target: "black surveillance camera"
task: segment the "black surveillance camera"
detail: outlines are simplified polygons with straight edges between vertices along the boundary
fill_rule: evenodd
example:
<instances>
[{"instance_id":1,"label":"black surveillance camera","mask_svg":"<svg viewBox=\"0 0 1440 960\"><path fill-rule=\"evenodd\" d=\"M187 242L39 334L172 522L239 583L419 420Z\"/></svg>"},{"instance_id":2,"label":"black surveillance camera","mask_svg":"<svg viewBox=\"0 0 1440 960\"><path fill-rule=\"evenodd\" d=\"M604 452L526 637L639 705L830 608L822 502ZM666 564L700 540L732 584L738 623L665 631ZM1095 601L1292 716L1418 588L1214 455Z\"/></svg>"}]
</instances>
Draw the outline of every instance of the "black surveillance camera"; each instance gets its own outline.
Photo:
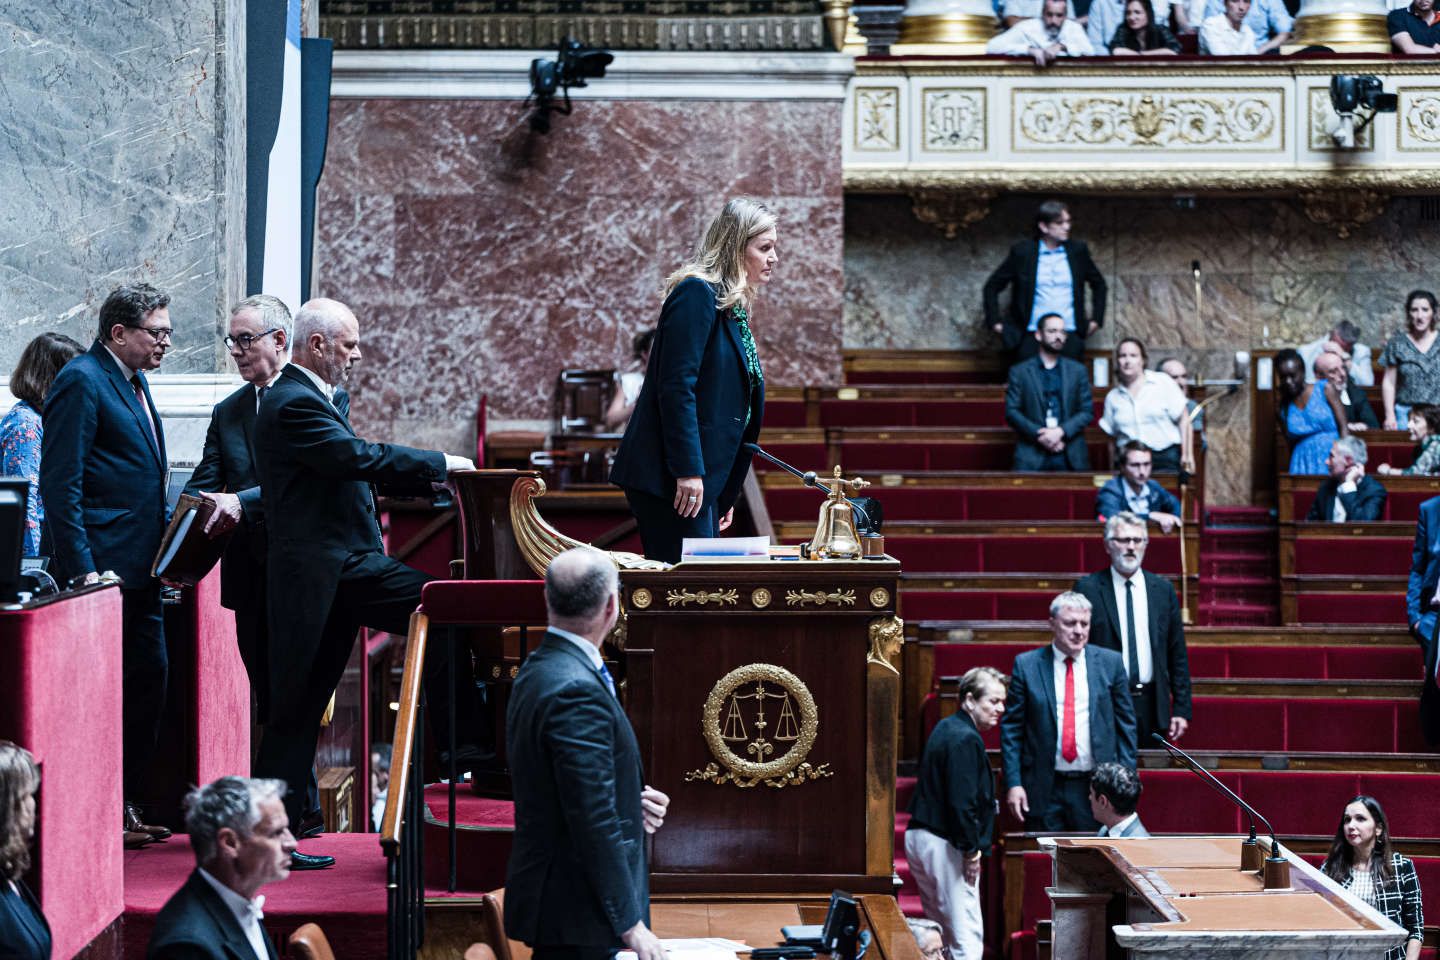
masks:
<instances>
[{"instance_id":1,"label":"black surveillance camera","mask_svg":"<svg viewBox=\"0 0 1440 960\"><path fill-rule=\"evenodd\" d=\"M569 87L585 87L587 78L600 78L604 76L607 66L614 61L614 56L609 52L601 49L590 47L570 38L566 38L560 45L558 57L562 85Z\"/></svg>"},{"instance_id":2,"label":"black surveillance camera","mask_svg":"<svg viewBox=\"0 0 1440 960\"><path fill-rule=\"evenodd\" d=\"M1384 92L1382 79L1373 75L1334 75L1330 83L1330 95L1332 106L1338 115L1352 114L1361 106L1376 112L1396 112L1398 100L1397 95Z\"/></svg>"},{"instance_id":3,"label":"black surveillance camera","mask_svg":"<svg viewBox=\"0 0 1440 960\"><path fill-rule=\"evenodd\" d=\"M544 134L550 129L550 113L557 112L568 116L572 111L569 96L570 87L587 87L587 79L602 78L607 67L615 58L610 52L589 46L567 37L560 44L556 59L533 59L530 70L531 94L536 106L530 118L531 129ZM558 91L564 96L564 107L556 107L552 101Z\"/></svg>"}]
</instances>

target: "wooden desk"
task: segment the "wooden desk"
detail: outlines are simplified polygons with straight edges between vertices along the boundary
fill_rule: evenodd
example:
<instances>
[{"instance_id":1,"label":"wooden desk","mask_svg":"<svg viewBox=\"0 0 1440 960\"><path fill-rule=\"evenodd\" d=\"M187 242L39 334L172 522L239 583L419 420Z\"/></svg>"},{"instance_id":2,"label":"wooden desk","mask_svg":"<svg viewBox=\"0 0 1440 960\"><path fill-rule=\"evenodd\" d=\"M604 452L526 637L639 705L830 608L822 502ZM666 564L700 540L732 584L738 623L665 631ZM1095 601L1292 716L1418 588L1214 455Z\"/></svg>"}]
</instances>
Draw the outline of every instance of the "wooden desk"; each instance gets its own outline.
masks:
<instances>
[{"instance_id":1,"label":"wooden desk","mask_svg":"<svg viewBox=\"0 0 1440 960\"><path fill-rule=\"evenodd\" d=\"M781 944L780 928L785 925L822 923L828 906L828 897L764 899L743 896L723 899L698 895L693 898L655 898L651 907L653 931L662 938L724 937L744 942L754 947ZM866 955L867 960L921 960L919 949L893 896L861 894L857 897L862 928L871 931L872 943Z\"/></svg>"}]
</instances>

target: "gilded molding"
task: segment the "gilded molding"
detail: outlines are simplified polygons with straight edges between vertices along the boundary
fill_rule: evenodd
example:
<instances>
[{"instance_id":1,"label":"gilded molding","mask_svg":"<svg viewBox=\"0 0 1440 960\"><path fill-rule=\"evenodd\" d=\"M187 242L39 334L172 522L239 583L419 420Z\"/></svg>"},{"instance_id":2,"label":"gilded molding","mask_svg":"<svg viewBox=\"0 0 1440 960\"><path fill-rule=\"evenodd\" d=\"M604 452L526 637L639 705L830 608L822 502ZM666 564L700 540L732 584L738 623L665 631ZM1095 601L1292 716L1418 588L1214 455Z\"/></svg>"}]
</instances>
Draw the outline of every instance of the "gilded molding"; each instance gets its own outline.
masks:
<instances>
[{"instance_id":1,"label":"gilded molding","mask_svg":"<svg viewBox=\"0 0 1440 960\"><path fill-rule=\"evenodd\" d=\"M911 192L912 212L919 221L935 227L948 239L955 239L959 232L970 227L987 216L996 191L988 190L961 193L930 189L919 189Z\"/></svg>"},{"instance_id":2,"label":"gilded molding","mask_svg":"<svg viewBox=\"0 0 1440 960\"><path fill-rule=\"evenodd\" d=\"M1323 190L1301 192L1299 196L1303 210L1309 220L1317 224L1334 228L1339 238L1346 239L1355 228L1375 219L1383 213L1388 200L1387 196L1373 190Z\"/></svg>"},{"instance_id":3,"label":"gilded molding","mask_svg":"<svg viewBox=\"0 0 1440 960\"><path fill-rule=\"evenodd\" d=\"M1216 147L1279 150L1284 148L1284 91L1278 88L1243 90L1152 88L1126 90L1059 87L1055 88L1018 88L1012 91L1012 147L1015 151L1094 148L1117 149L1154 148L1213 151Z\"/></svg>"},{"instance_id":4,"label":"gilded molding","mask_svg":"<svg viewBox=\"0 0 1440 960\"><path fill-rule=\"evenodd\" d=\"M713 603L718 606L733 605L738 604L738 590L734 588L726 588L720 590L710 591L701 590L697 591L674 589L667 591L666 598L667 604L671 607L678 606L687 606L692 603L703 606Z\"/></svg>"},{"instance_id":5,"label":"gilded molding","mask_svg":"<svg viewBox=\"0 0 1440 960\"><path fill-rule=\"evenodd\" d=\"M870 647L866 662L880 665L898 675L899 671L894 664L894 659L899 653L903 644L903 620L894 616L875 618L869 623L868 632Z\"/></svg>"},{"instance_id":6,"label":"gilded molding","mask_svg":"<svg viewBox=\"0 0 1440 960\"><path fill-rule=\"evenodd\" d=\"M1337 73L1389 76L1435 77L1434 61L1421 58L1402 60L1380 57L1374 59L1350 58L1333 60L1307 57L1303 61L1272 58L1257 58L1253 61L1233 60L1210 62L1191 60L1174 64L1161 63L1164 58L1148 58L1142 63L1128 62L1120 69L1109 57L1080 60L1058 60L1044 69L1021 59L988 57L957 60L931 58L921 61L876 60L856 62L857 78L867 81L907 77L1027 77L1034 78L1087 77L1094 81L1121 77L1166 81L1172 78L1232 78L1236 77L1276 79L1304 76L1328 77Z\"/></svg>"},{"instance_id":7,"label":"gilded molding","mask_svg":"<svg viewBox=\"0 0 1440 960\"><path fill-rule=\"evenodd\" d=\"M973 168L847 168L843 179L847 193L908 194L918 190L961 193L1038 192L1063 188L1068 192L1080 194L1200 192L1229 193L1259 193L1353 189L1367 189L1394 194L1422 194L1440 191L1440 167L1409 167L1402 169L1362 169L1328 170L1218 167L1197 165L1165 169L1108 164L1104 170L1074 170L1056 166L1049 169L1024 170L1011 167Z\"/></svg>"},{"instance_id":8,"label":"gilded molding","mask_svg":"<svg viewBox=\"0 0 1440 960\"><path fill-rule=\"evenodd\" d=\"M833 775L826 763L818 766L805 762L818 734L818 708L808 688L793 672L772 664L754 663L734 669L716 682L702 706L701 731L715 761L685 774L686 782L706 781L719 785L731 782L744 790L763 784L778 789ZM772 721L766 718L767 701L778 701L779 712ZM775 757L777 745L788 745L784 752ZM750 759L737 752L739 746Z\"/></svg>"},{"instance_id":9,"label":"gilded molding","mask_svg":"<svg viewBox=\"0 0 1440 960\"><path fill-rule=\"evenodd\" d=\"M827 593L820 591L802 591L793 589L786 592L786 602L788 606L804 606L810 604L821 606L829 604L837 606L854 606L856 598L854 590L835 590Z\"/></svg>"},{"instance_id":10,"label":"gilded molding","mask_svg":"<svg viewBox=\"0 0 1440 960\"><path fill-rule=\"evenodd\" d=\"M1397 148L1403 150L1428 150L1440 144L1440 89L1427 89L1403 88L1397 92L1401 95L1400 117L1402 122L1397 123Z\"/></svg>"}]
</instances>

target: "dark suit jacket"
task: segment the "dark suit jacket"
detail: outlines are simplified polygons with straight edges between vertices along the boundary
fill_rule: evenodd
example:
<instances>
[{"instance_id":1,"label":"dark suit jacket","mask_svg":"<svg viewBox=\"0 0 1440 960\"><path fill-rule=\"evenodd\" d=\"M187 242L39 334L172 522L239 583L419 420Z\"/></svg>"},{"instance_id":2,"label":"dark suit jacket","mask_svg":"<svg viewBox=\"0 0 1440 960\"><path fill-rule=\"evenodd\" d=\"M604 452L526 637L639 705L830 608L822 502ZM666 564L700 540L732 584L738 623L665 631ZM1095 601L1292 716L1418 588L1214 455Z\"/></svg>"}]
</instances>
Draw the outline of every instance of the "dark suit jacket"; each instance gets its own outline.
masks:
<instances>
[{"instance_id":1,"label":"dark suit jacket","mask_svg":"<svg viewBox=\"0 0 1440 960\"><path fill-rule=\"evenodd\" d=\"M1157 730L1166 730L1172 716L1192 719L1191 680L1179 600L1173 587L1166 578L1142 570L1147 592L1149 634L1154 683L1157 689L1155 716L1150 720ZM1090 600L1093 608L1090 637L1091 645L1121 652L1123 614L1116 602L1109 567L1078 580L1074 589ZM1169 696L1160 694L1168 690Z\"/></svg>"},{"instance_id":2,"label":"dark suit jacket","mask_svg":"<svg viewBox=\"0 0 1440 960\"><path fill-rule=\"evenodd\" d=\"M1097 494L1095 513L1097 519L1106 519L1129 509L1126 493L1127 482L1123 477L1117 476L1107 481ZM1146 484L1150 494L1149 503L1152 512L1170 513L1178 516L1180 512L1180 504L1178 498L1163 488L1157 481L1150 479Z\"/></svg>"},{"instance_id":3,"label":"dark suit jacket","mask_svg":"<svg viewBox=\"0 0 1440 960\"><path fill-rule=\"evenodd\" d=\"M4 960L50 960L52 947L50 927L34 895L23 882L17 883L18 895L10 890L8 883L0 881L0 957Z\"/></svg>"},{"instance_id":4,"label":"dark suit jacket","mask_svg":"<svg viewBox=\"0 0 1440 960\"><path fill-rule=\"evenodd\" d=\"M1346 393L1350 401L1347 411L1350 423L1362 423L1371 429L1380 429L1380 422L1370 403L1364 390L1354 384L1347 381Z\"/></svg>"},{"instance_id":5,"label":"dark suit jacket","mask_svg":"<svg viewBox=\"0 0 1440 960\"><path fill-rule=\"evenodd\" d=\"M1119 838L1146 838L1150 836L1149 832L1144 826L1141 820L1138 816L1122 829L1112 832L1102 826L1098 835Z\"/></svg>"},{"instance_id":6,"label":"dark suit jacket","mask_svg":"<svg viewBox=\"0 0 1440 960\"><path fill-rule=\"evenodd\" d=\"M1431 747L1440 747L1440 690L1436 684L1437 660L1440 660L1440 639L1433 635L1422 642L1426 674L1423 683L1419 711L1422 732Z\"/></svg>"},{"instance_id":7,"label":"dark suit jacket","mask_svg":"<svg viewBox=\"0 0 1440 960\"><path fill-rule=\"evenodd\" d=\"M1013 365L1009 372L1005 397L1005 419L1019 435L1014 457L1014 470L1038 470L1049 455L1034 439L1039 430L1044 427L1046 410L1042 376L1042 362L1038 356ZM1093 419L1092 392L1089 377L1083 364L1062 356L1058 360L1061 377L1061 409L1059 418L1066 440L1064 456L1070 470L1085 470L1089 468L1088 449L1085 442L1084 430Z\"/></svg>"},{"instance_id":8,"label":"dark suit jacket","mask_svg":"<svg viewBox=\"0 0 1440 960\"><path fill-rule=\"evenodd\" d=\"M1035 299L1040 240L1024 240L1013 245L1007 257L987 280L983 289L985 321L988 326L1004 322L1003 340L1006 350L1015 350L1025 337ZM1070 239L1065 245L1073 283L1076 334L1081 340L1085 337L1089 321L1103 326L1106 303L1107 283L1091 258L1085 241ZM1007 288L1013 288L1008 311L1002 318L999 305L999 294ZM1084 293L1087 284L1092 292L1094 310L1087 314Z\"/></svg>"},{"instance_id":9,"label":"dark suit jacket","mask_svg":"<svg viewBox=\"0 0 1440 960\"><path fill-rule=\"evenodd\" d=\"M146 383L144 392L155 420L155 435L131 385L108 350L97 340L87 352L70 361L57 375L46 398L39 484L53 541L59 581L93 571L114 570L129 588L143 588L151 582L150 570L166 525L166 480L168 465L162 424Z\"/></svg>"},{"instance_id":10,"label":"dark suit jacket","mask_svg":"<svg viewBox=\"0 0 1440 960\"><path fill-rule=\"evenodd\" d=\"M1431 609L1430 598L1435 596L1435 585L1440 582L1440 497L1432 497L1420 505L1420 517L1415 523L1415 545L1410 554L1410 582L1405 591L1405 621L1412 626L1420 622L1420 617ZM1430 641L1428 637L1419 637L1422 643Z\"/></svg>"},{"instance_id":11,"label":"dark suit jacket","mask_svg":"<svg viewBox=\"0 0 1440 960\"><path fill-rule=\"evenodd\" d=\"M271 704L277 709L293 703L304 688L329 615L344 562L351 555L384 551L371 483L416 484L443 481L446 475L444 454L396 445L370 443L356 436L348 423L301 369L287 364L262 403L254 429L256 470L267 528L266 579L269 615Z\"/></svg>"},{"instance_id":12,"label":"dark suit jacket","mask_svg":"<svg viewBox=\"0 0 1440 960\"><path fill-rule=\"evenodd\" d=\"M1385 487L1374 477L1365 474L1358 483L1355 491L1339 495L1347 515L1346 522L1367 522L1381 520L1388 494ZM1339 484L1335 478L1330 477L1321 483L1305 519L1309 522L1332 522L1334 504Z\"/></svg>"},{"instance_id":13,"label":"dark suit jacket","mask_svg":"<svg viewBox=\"0 0 1440 960\"><path fill-rule=\"evenodd\" d=\"M958 850L969 854L979 850L988 853L992 844L996 810L993 780L983 739L970 716L963 711L939 721L927 740L921 758L916 786L910 805L911 819L908 826L922 828L945 839Z\"/></svg>"},{"instance_id":14,"label":"dark suit jacket","mask_svg":"<svg viewBox=\"0 0 1440 960\"><path fill-rule=\"evenodd\" d=\"M708 283L691 277L676 286L663 305L643 385L612 467L611 483L665 499L673 498L676 477L702 476L706 502L715 504L720 515L734 505L753 457L741 446L758 438L763 414L763 382L752 394L737 322L716 309L716 293Z\"/></svg>"},{"instance_id":15,"label":"dark suit jacket","mask_svg":"<svg viewBox=\"0 0 1440 960\"><path fill-rule=\"evenodd\" d=\"M1048 808L1054 782L1054 756L1060 735L1056 712L1057 706L1051 644L1016 656L1001 725L1001 743L1006 790L1023 785L1032 814L1041 814ZM1090 644L1085 651L1088 681L1091 751L1095 764L1116 761L1134 769L1136 758L1136 732L1133 703L1127 688L1126 670L1119 654Z\"/></svg>"},{"instance_id":16,"label":"dark suit jacket","mask_svg":"<svg viewBox=\"0 0 1440 960\"><path fill-rule=\"evenodd\" d=\"M147 960L255 960L254 951L232 912L198 871L192 871L185 883L165 904L157 916L147 951ZM268 932L265 938L268 956L275 960L276 954Z\"/></svg>"},{"instance_id":17,"label":"dark suit jacket","mask_svg":"<svg viewBox=\"0 0 1440 960\"><path fill-rule=\"evenodd\" d=\"M526 659L513 685L507 710L506 737L511 770L516 822L506 881L505 927L508 936L534 946L619 947L622 933L649 916L649 891L641 805L643 778L638 745L626 715L586 655L568 639L549 632L539 648Z\"/></svg>"}]
</instances>

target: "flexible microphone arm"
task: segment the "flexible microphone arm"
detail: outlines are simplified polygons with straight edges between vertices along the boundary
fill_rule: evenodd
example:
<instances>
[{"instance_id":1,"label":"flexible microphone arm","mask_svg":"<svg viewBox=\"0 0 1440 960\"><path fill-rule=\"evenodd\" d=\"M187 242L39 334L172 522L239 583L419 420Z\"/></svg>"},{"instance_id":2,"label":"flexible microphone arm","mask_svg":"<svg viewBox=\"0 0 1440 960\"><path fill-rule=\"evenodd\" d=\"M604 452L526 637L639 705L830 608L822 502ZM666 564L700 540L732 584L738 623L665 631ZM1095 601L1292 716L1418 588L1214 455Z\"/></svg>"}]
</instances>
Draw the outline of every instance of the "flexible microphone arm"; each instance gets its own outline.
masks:
<instances>
[{"instance_id":1,"label":"flexible microphone arm","mask_svg":"<svg viewBox=\"0 0 1440 960\"><path fill-rule=\"evenodd\" d=\"M1273 829L1268 820L1204 768L1187 753L1171 743L1158 733L1152 733L1152 738L1160 744L1173 755L1178 757L1193 771L1199 774L1224 795L1228 797L1249 815L1249 837L1246 843L1254 843L1256 839L1256 819L1262 823L1269 834L1271 842L1271 858L1280 858L1281 850Z\"/></svg>"},{"instance_id":2,"label":"flexible microphone arm","mask_svg":"<svg viewBox=\"0 0 1440 960\"><path fill-rule=\"evenodd\" d=\"M801 480L805 485L821 490L828 496L829 489L820 484L815 471L802 472L793 466L767 452L756 443L745 443L742 447L755 455L758 455ZM853 509L859 512L861 522L865 529L875 532L867 512L857 499L846 497L846 501L850 504Z\"/></svg>"}]
</instances>

